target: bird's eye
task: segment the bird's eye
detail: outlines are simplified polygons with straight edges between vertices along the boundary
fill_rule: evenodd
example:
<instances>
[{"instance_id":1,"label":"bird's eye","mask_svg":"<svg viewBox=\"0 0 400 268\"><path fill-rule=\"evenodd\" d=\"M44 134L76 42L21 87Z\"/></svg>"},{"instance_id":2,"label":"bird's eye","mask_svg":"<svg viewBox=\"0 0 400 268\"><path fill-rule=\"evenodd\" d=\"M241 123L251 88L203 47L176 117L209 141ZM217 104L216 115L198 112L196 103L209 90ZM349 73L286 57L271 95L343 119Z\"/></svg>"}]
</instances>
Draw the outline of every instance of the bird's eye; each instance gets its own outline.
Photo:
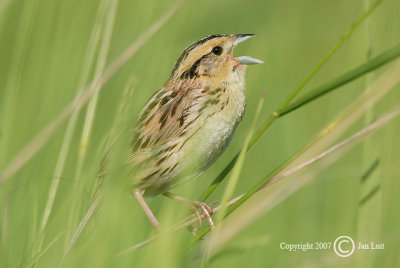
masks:
<instances>
[{"instance_id":1,"label":"bird's eye","mask_svg":"<svg viewBox=\"0 0 400 268\"><path fill-rule=\"evenodd\" d=\"M212 52L217 55L221 55L223 50L222 47L218 46L214 46L216 47L213 47Z\"/></svg>"}]
</instances>

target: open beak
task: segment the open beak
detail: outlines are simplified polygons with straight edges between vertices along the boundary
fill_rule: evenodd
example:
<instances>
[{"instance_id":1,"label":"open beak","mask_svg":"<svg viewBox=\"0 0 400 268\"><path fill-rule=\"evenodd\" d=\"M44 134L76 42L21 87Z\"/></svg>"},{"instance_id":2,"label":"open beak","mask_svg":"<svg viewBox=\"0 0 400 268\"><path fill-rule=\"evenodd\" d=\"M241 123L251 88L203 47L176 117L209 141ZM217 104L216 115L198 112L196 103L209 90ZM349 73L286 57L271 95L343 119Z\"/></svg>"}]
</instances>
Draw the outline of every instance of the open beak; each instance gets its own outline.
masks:
<instances>
[{"instance_id":1,"label":"open beak","mask_svg":"<svg viewBox=\"0 0 400 268\"><path fill-rule=\"evenodd\" d=\"M264 61L247 56L241 56L236 58L240 63L248 65L253 64L259 64L264 63ZM238 46L236 45L246 40L255 36L255 34L235 34L236 38L233 43L233 47L234 47Z\"/></svg>"}]
</instances>

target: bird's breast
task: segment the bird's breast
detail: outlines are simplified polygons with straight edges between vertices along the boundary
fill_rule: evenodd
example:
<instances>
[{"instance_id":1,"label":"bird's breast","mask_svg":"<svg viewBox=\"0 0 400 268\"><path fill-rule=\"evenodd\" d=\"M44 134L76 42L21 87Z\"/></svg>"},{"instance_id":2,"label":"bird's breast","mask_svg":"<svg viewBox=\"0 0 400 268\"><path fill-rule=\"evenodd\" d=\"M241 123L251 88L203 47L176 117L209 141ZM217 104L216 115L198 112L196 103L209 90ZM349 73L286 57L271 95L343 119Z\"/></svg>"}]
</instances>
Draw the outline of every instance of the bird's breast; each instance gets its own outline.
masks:
<instances>
[{"instance_id":1,"label":"bird's breast","mask_svg":"<svg viewBox=\"0 0 400 268\"><path fill-rule=\"evenodd\" d=\"M188 146L188 152L197 159L198 168L202 171L209 167L225 150L232 138L237 125L243 116L246 104L245 89L244 80L233 80L232 82L221 85L220 89L222 93L215 96L215 98L210 100L208 107L204 109L202 117L200 121L203 125L192 135L192 142Z\"/></svg>"}]
</instances>

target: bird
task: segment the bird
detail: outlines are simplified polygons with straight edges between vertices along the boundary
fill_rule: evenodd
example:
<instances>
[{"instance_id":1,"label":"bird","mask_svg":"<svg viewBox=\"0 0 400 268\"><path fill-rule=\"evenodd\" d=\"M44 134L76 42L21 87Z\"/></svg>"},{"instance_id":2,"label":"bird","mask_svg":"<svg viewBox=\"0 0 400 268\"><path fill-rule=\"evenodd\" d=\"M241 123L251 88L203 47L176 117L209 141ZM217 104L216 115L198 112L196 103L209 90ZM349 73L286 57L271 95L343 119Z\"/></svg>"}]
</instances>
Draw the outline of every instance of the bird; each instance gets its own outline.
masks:
<instances>
[{"instance_id":1,"label":"bird","mask_svg":"<svg viewBox=\"0 0 400 268\"><path fill-rule=\"evenodd\" d=\"M176 62L168 78L164 84L148 101L140 113L134 131L133 138L130 144L127 162L135 171L133 182L133 192L155 230L160 230L160 224L143 197L163 195L173 199L189 203L198 216L201 225L201 220L197 208L201 211L212 229L214 225L211 218L213 211L210 205L203 202L189 200L171 193L170 190L183 183L197 178L218 159L228 146L234 134L236 128L243 116L246 108L245 76L247 65L264 63L263 61L247 56L233 57L233 49L240 43L255 36L254 34L213 34L205 37L189 45L182 53Z\"/></svg>"}]
</instances>

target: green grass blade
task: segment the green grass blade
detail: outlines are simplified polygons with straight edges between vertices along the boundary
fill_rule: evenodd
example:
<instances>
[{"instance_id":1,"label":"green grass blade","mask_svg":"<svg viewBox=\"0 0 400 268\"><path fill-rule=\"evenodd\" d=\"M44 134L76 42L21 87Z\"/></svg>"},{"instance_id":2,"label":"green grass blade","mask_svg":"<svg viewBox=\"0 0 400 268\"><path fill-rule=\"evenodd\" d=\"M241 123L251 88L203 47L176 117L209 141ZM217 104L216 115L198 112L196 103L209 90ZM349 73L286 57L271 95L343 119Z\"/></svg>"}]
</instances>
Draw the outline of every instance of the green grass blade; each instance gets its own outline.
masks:
<instances>
[{"instance_id":1,"label":"green grass blade","mask_svg":"<svg viewBox=\"0 0 400 268\"><path fill-rule=\"evenodd\" d=\"M103 84L110 80L115 75L138 51L156 32L158 32L179 8L183 0L177 2L169 9L129 47L116 59L112 62L100 76L97 76L83 92L73 100L50 122L33 138L28 142L6 166L0 173L0 186L4 183L23 167L31 158L38 153L54 134L57 128L77 110L81 109L97 91L92 86L99 83Z\"/></svg>"},{"instance_id":2,"label":"green grass blade","mask_svg":"<svg viewBox=\"0 0 400 268\"><path fill-rule=\"evenodd\" d=\"M41 256L45 254L59 239L62 235L64 233L60 233L60 234L53 238L44 249L42 249L34 256L33 256L32 260L31 260L25 265L22 267L31 267L29 268L36 266L37 263Z\"/></svg>"},{"instance_id":3,"label":"green grass blade","mask_svg":"<svg viewBox=\"0 0 400 268\"><path fill-rule=\"evenodd\" d=\"M78 153L78 159L74 182L72 188L72 194L79 191L84 180L82 178L82 172L84 169L84 163L87 151L90 141L91 131L93 126L96 109L101 85L101 83L99 83L92 86L96 88L97 93L92 96L89 102L84 123L83 124L83 130L80 141ZM99 47L99 52L97 56L97 63L95 69L94 78L102 73L103 73L108 55L109 47L111 41L111 37L114 26L115 15L119 1L105 1L103 4L107 12L104 14L103 25L101 32L102 36ZM71 198L71 205L70 215L68 218L68 226L74 226L78 218L76 212L79 211L78 200ZM71 236L70 230L67 230L67 237Z\"/></svg>"},{"instance_id":4,"label":"green grass blade","mask_svg":"<svg viewBox=\"0 0 400 268\"><path fill-rule=\"evenodd\" d=\"M384 0L377 0L368 10L364 12L361 16L350 28L339 40L310 73L279 107L278 110L282 109L288 105L297 95L311 79L323 66L341 46L352 34L365 20L382 2ZM206 200L211 194L220 184L233 167L235 162L236 162L239 154L237 154L217 177L213 181L210 185L201 196L199 200ZM264 123L258 130L251 140L247 149L248 151L273 123L279 114L273 113Z\"/></svg>"},{"instance_id":5,"label":"green grass blade","mask_svg":"<svg viewBox=\"0 0 400 268\"><path fill-rule=\"evenodd\" d=\"M400 82L400 78L397 73L400 69L400 61L397 61L395 65L381 76L374 84L371 88L373 89L361 96L355 101L331 123L329 124L306 145L262 179L256 184L234 204L228 208L224 216L225 218L259 190L267 184L269 180L274 177L305 153L318 144L320 145L321 141L330 133L340 125L342 125L339 131L343 132L345 128L351 125L358 118L362 115L369 106L375 103L392 89L396 84ZM204 237L210 230L209 227L204 229L201 233L196 236L189 245L189 247Z\"/></svg>"},{"instance_id":6,"label":"green grass blade","mask_svg":"<svg viewBox=\"0 0 400 268\"><path fill-rule=\"evenodd\" d=\"M372 123L346 138L306 161L272 178L274 182L285 178L287 180L279 184L269 190L265 189L252 199L245 207L226 223L225 227L221 233L217 234L215 239L216 243L210 245L213 252L215 253L241 230L253 222L259 217L267 212L307 184L311 179L316 177L319 173L334 163L356 146L360 144L367 137L374 132L380 129L400 116L400 106L393 111L382 116ZM297 173L316 162L320 163L313 170L309 170L304 174L297 174ZM212 243L209 237L204 243L208 244ZM372 196L378 189L371 193ZM296 178L291 175L296 174Z\"/></svg>"},{"instance_id":7,"label":"green grass blade","mask_svg":"<svg viewBox=\"0 0 400 268\"><path fill-rule=\"evenodd\" d=\"M366 74L371 72L388 63L400 56L400 44L387 50L378 56L363 64L340 76L335 78L328 82L312 90L308 93L300 97L294 102L280 109L276 112L276 116L280 117L299 108L308 103L356 79Z\"/></svg>"},{"instance_id":8,"label":"green grass blade","mask_svg":"<svg viewBox=\"0 0 400 268\"><path fill-rule=\"evenodd\" d=\"M326 127L308 144L301 149L292 157L263 179L257 184L247 193L242 198L243 200L236 203L229 208L227 214L228 215L237 207L256 192L259 188L264 186L268 181L291 163L312 146L314 145L339 125L353 116L353 121L361 115L360 113L373 103L375 103L382 97L400 81L400 77L397 75L400 68L400 61L398 61L396 65L392 68L379 79L375 83L372 90L358 99L343 113L335 120Z\"/></svg>"},{"instance_id":9,"label":"green grass blade","mask_svg":"<svg viewBox=\"0 0 400 268\"><path fill-rule=\"evenodd\" d=\"M12 59L10 66L8 66L8 71L9 73L6 82L4 86L5 94L2 100L0 100L0 129L13 129L16 122L15 118L15 114L17 110L18 94L20 90L22 79L21 70L25 63L27 57L26 52L29 45L28 41L32 33L33 29L32 25L37 12L38 1L29 1L23 6L21 18L16 29L17 35L15 45L12 50ZM8 157L9 145L12 138L11 131L3 132L0 141L0 147L2 152L0 155L0 167L2 168ZM1 12L0 15L4 16L2 8L7 8L10 3L4 2L0 3ZM3 16L0 20L4 18Z\"/></svg>"},{"instance_id":10,"label":"green grass blade","mask_svg":"<svg viewBox=\"0 0 400 268\"><path fill-rule=\"evenodd\" d=\"M367 195L360 200L359 205L360 206L361 206L365 205L367 201L371 199L379 190L380 189L380 185L376 185Z\"/></svg>"},{"instance_id":11,"label":"green grass blade","mask_svg":"<svg viewBox=\"0 0 400 268\"><path fill-rule=\"evenodd\" d=\"M346 73L335 78L312 90L308 93L301 97L296 101L278 110L271 115L253 137L249 145L248 150L252 147L264 133L274 121L275 119L283 116L301 107L314 100L319 98L332 91L368 73L373 71L386 64L392 61L400 56L400 44L387 50L378 56ZM237 159L238 153L211 184L201 196L199 200L206 200L223 180L233 167Z\"/></svg>"},{"instance_id":12,"label":"green grass blade","mask_svg":"<svg viewBox=\"0 0 400 268\"><path fill-rule=\"evenodd\" d=\"M337 50L352 34L369 16L382 2L384 0L377 0L370 8L365 11L362 15L351 27L339 40L334 46L322 59L314 68L311 72L303 81L289 96L286 100L279 108L282 108L289 104L297 95L311 79L322 67L331 57Z\"/></svg>"},{"instance_id":13,"label":"green grass blade","mask_svg":"<svg viewBox=\"0 0 400 268\"><path fill-rule=\"evenodd\" d=\"M70 252L76 243L78 239L89 223L92 220L93 216L98 208L101 201L101 189L99 189L95 194L95 195L91 203L89 208L83 218L80 222L71 239L68 244L67 248L65 250L59 265L60 268L64 263Z\"/></svg>"},{"instance_id":14,"label":"green grass blade","mask_svg":"<svg viewBox=\"0 0 400 268\"><path fill-rule=\"evenodd\" d=\"M377 168L379 166L380 162L379 158L378 160L377 158L370 166L367 170L361 177L361 183L366 181L372 174Z\"/></svg>"},{"instance_id":15,"label":"green grass blade","mask_svg":"<svg viewBox=\"0 0 400 268\"><path fill-rule=\"evenodd\" d=\"M98 208L102 199L102 195L103 175L98 174L91 196L91 200L89 206L74 232L70 240L69 240L62 259L60 265L64 262L70 252L82 234L85 230L90 220L92 219ZM117 128L127 122L123 121L124 116L127 112L129 103L133 94L133 90L132 86L133 82L131 78L124 90L119 107L118 106L116 118L108 136L106 148L108 150L113 142L113 138L117 136ZM100 174L102 169L106 169L102 163L100 166ZM71 214L70 218L75 214Z\"/></svg>"},{"instance_id":16,"label":"green grass blade","mask_svg":"<svg viewBox=\"0 0 400 268\"><path fill-rule=\"evenodd\" d=\"M78 119L79 111L75 111L72 115L68 123L59 154L57 160L56 166L53 174L53 178L50 187L47 202L44 211L39 233L39 237L40 241L39 244L38 251L40 251L43 237L42 236L45 229L52 210L62 174L63 173L66 160L71 144L73 135L76 125ZM83 70L79 83L77 95L83 90L86 83L89 77L89 73L93 62L96 49L97 45L100 35L100 19L104 10L100 6L98 13L95 25L89 42L86 51L86 58L85 58L82 70Z\"/></svg>"},{"instance_id":17,"label":"green grass blade","mask_svg":"<svg viewBox=\"0 0 400 268\"><path fill-rule=\"evenodd\" d=\"M265 97L265 91L259 102L257 107L255 116L254 116L252 124L248 133L245 140L240 153L239 154L238 160L235 164L229 181L222 198L221 204L221 208L217 216L216 222L216 227L213 234L217 234L220 230L222 221L224 217L227 208L228 202L232 197L243 167L244 161L246 157L247 149L249 143L255 129L257 121L261 112L264 103ZM211 251L205 250L208 252L204 256L202 262L204 267L209 260L209 256L211 256Z\"/></svg>"}]
</instances>

